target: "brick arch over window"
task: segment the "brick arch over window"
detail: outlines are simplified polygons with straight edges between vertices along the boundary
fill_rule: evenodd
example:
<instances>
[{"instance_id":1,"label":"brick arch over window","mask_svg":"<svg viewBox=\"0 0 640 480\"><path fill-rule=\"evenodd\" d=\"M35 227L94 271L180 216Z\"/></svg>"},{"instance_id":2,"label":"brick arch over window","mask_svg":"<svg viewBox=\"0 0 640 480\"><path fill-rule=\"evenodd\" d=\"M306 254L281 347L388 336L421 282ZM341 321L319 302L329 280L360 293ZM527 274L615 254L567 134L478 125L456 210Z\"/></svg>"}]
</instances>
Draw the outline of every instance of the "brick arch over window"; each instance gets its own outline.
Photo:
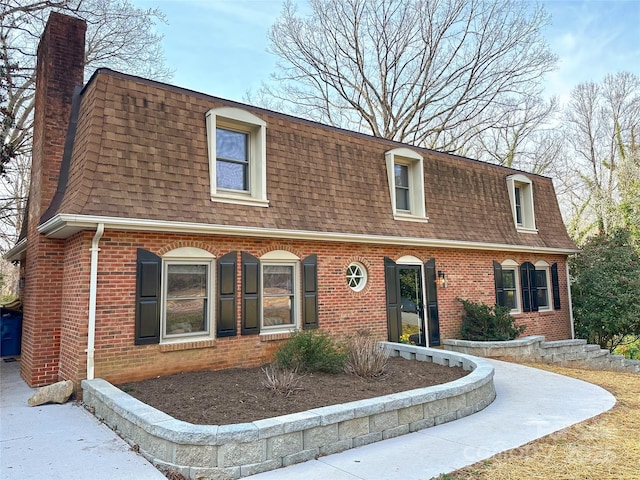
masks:
<instances>
[{"instance_id":1,"label":"brick arch over window","mask_svg":"<svg viewBox=\"0 0 640 480\"><path fill-rule=\"evenodd\" d=\"M205 242L192 240L178 240L180 241L175 241L168 244L159 249L156 253L161 257L170 252L177 249L182 248L197 248L205 251L211 254L217 258L221 255L220 251L212 246L212 245Z\"/></svg>"},{"instance_id":2,"label":"brick arch over window","mask_svg":"<svg viewBox=\"0 0 640 480\"><path fill-rule=\"evenodd\" d=\"M276 243L272 243L274 244L269 244L259 250L258 251L256 256L259 258L263 257L264 255L276 251L283 251L288 252L294 255L299 258L301 258L305 255L298 249L290 245L286 244Z\"/></svg>"}]
</instances>

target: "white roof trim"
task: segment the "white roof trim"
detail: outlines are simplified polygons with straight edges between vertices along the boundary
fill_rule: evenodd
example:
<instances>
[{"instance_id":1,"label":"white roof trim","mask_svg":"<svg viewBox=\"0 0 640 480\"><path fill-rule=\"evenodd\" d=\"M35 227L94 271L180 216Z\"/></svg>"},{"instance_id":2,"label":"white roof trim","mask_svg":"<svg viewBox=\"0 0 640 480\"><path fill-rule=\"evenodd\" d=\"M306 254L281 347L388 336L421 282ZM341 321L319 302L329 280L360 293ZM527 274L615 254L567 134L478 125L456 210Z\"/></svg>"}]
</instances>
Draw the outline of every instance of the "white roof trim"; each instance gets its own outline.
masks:
<instances>
[{"instance_id":1,"label":"white roof trim","mask_svg":"<svg viewBox=\"0 0 640 480\"><path fill-rule=\"evenodd\" d=\"M26 255L27 243L26 237L25 239L20 240L17 244L5 253L2 257L3 258L8 261L15 261L23 259Z\"/></svg>"},{"instance_id":2,"label":"white roof trim","mask_svg":"<svg viewBox=\"0 0 640 480\"><path fill-rule=\"evenodd\" d=\"M66 238L80 230L95 229L98 223L103 223L106 229L126 231L137 231L198 234L205 235L229 235L245 237L257 237L357 243L464 249L557 254L572 254L579 251L575 249L531 246L527 245L518 245L413 237L382 236L332 232L323 232L254 227L248 226L236 226L182 222L175 222L141 219L129 219L125 218L59 214L38 227L38 231L45 236L55 238Z\"/></svg>"}]
</instances>

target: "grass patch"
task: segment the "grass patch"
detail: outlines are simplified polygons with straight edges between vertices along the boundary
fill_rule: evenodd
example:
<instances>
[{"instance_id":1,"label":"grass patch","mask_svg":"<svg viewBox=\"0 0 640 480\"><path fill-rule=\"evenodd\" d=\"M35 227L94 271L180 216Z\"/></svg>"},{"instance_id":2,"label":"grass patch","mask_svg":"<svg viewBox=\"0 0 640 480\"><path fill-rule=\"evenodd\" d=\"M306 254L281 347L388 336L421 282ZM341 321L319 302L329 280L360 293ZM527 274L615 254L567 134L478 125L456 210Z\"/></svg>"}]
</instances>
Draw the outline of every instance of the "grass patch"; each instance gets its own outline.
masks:
<instances>
[{"instance_id":1,"label":"grass patch","mask_svg":"<svg viewBox=\"0 0 640 480\"><path fill-rule=\"evenodd\" d=\"M449 480L471 480L554 479L627 479L638 478L640 454L640 378L638 374L572 369L549 365L532 364L527 366L539 368L582 380L601 386L616 397L617 403L612 409L600 415L509 451L503 452L489 459L440 477Z\"/></svg>"}]
</instances>

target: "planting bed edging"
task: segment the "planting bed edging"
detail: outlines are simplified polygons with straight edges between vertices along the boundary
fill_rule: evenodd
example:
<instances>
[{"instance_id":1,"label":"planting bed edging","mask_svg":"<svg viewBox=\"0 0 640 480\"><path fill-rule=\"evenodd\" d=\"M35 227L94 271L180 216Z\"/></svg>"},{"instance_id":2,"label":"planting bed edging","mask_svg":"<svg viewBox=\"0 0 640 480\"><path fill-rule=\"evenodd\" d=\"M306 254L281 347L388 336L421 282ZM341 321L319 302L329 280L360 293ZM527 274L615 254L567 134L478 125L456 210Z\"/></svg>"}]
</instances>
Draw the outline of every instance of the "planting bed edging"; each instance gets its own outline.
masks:
<instances>
[{"instance_id":1,"label":"planting bed edging","mask_svg":"<svg viewBox=\"0 0 640 480\"><path fill-rule=\"evenodd\" d=\"M231 425L196 425L179 420L141 402L102 379L82 380L83 401L95 415L120 435L156 466L174 470L191 479L234 479L282 467L394 437L464 417L484 409L495 399L494 367L486 360L459 353L409 345L381 342L391 355L453 367L458 366L472 372L466 376L449 383L311 410L247 423Z\"/></svg>"},{"instance_id":2,"label":"planting bed edging","mask_svg":"<svg viewBox=\"0 0 640 480\"><path fill-rule=\"evenodd\" d=\"M582 339L573 339L553 341L545 341L545 336L529 336L509 341L473 341L454 339L443 339L443 349L476 356L512 361L535 362L581 368L604 370L632 373L640 373L640 361L627 359L621 355L612 355L607 349L603 349L598 345L591 345Z\"/></svg>"}]
</instances>

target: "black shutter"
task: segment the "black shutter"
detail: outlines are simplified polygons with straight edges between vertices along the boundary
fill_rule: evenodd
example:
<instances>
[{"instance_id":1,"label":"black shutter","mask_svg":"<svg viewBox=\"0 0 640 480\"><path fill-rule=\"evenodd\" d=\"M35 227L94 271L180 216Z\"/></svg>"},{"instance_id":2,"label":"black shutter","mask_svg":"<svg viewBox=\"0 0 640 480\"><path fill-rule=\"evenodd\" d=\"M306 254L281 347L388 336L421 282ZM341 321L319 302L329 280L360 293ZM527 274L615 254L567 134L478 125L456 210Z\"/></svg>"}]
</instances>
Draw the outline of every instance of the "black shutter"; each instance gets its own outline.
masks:
<instances>
[{"instance_id":1,"label":"black shutter","mask_svg":"<svg viewBox=\"0 0 640 480\"><path fill-rule=\"evenodd\" d=\"M388 340L392 342L399 342L401 333L401 300L399 274L397 266L395 262L389 258L384 257L385 274L386 302L388 333Z\"/></svg>"},{"instance_id":2,"label":"black shutter","mask_svg":"<svg viewBox=\"0 0 640 480\"><path fill-rule=\"evenodd\" d=\"M303 301L302 309L303 321L302 325L303 329L313 329L318 328L318 298L317 275L317 255L313 254L302 260L302 279Z\"/></svg>"},{"instance_id":3,"label":"black shutter","mask_svg":"<svg viewBox=\"0 0 640 480\"><path fill-rule=\"evenodd\" d=\"M135 320L135 345L142 345L159 343L160 335L160 310L161 288L161 269L162 261L160 257L148 251L138 248L137 253L136 303Z\"/></svg>"},{"instance_id":4,"label":"black shutter","mask_svg":"<svg viewBox=\"0 0 640 480\"><path fill-rule=\"evenodd\" d=\"M429 347L440 346L439 317L438 309L437 292L436 274L435 259L431 259L424 263L427 300L427 316L429 340Z\"/></svg>"},{"instance_id":5,"label":"black shutter","mask_svg":"<svg viewBox=\"0 0 640 480\"><path fill-rule=\"evenodd\" d=\"M494 276L495 288L496 304L501 306L505 306L505 299L503 287L503 280L502 269L501 264L496 261L493 261Z\"/></svg>"},{"instance_id":6,"label":"black shutter","mask_svg":"<svg viewBox=\"0 0 640 480\"><path fill-rule=\"evenodd\" d=\"M226 254L219 258L217 263L218 273L218 304L216 324L216 337L224 337L234 336L237 334L236 317L236 275L237 253L234 251Z\"/></svg>"},{"instance_id":7,"label":"black shutter","mask_svg":"<svg viewBox=\"0 0 640 480\"><path fill-rule=\"evenodd\" d=\"M521 279L523 312L538 311L537 291L536 284L535 269L534 265L529 262L525 262L520 267Z\"/></svg>"},{"instance_id":8,"label":"black shutter","mask_svg":"<svg viewBox=\"0 0 640 480\"><path fill-rule=\"evenodd\" d=\"M249 253L242 252L242 314L241 331L242 335L258 334L260 331L260 264L258 259Z\"/></svg>"},{"instance_id":9,"label":"black shutter","mask_svg":"<svg viewBox=\"0 0 640 480\"><path fill-rule=\"evenodd\" d=\"M551 275L553 298L553 305L555 310L561 310L560 295L559 283L558 276L558 267L557 263L553 263L551 267Z\"/></svg>"}]
</instances>

